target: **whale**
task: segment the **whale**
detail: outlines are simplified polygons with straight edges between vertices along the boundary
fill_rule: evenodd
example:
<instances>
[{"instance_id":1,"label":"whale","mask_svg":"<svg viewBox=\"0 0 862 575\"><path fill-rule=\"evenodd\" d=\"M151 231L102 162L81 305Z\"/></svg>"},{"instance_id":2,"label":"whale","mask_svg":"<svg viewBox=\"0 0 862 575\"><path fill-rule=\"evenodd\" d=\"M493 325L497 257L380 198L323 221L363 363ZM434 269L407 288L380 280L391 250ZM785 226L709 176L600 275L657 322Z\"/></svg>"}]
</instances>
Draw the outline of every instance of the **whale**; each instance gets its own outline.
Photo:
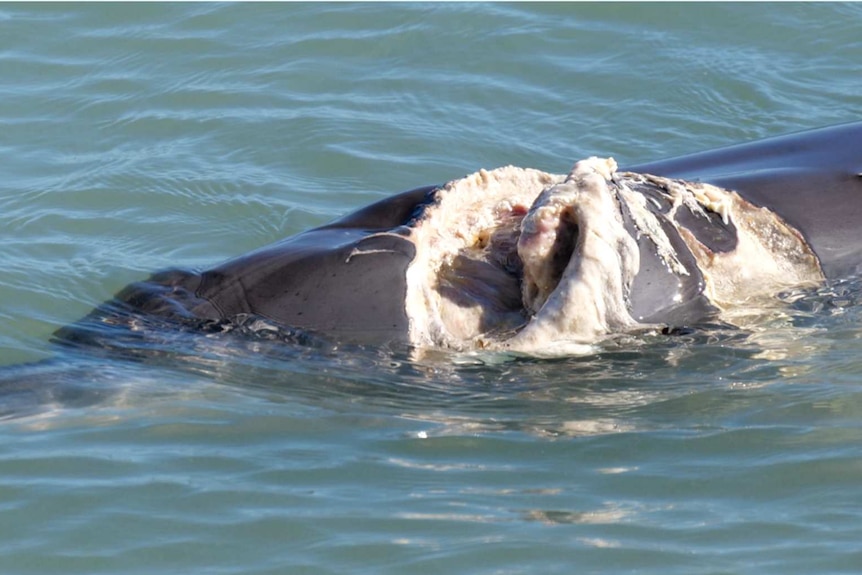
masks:
<instances>
[{"instance_id":1,"label":"whale","mask_svg":"<svg viewBox=\"0 0 862 575\"><path fill-rule=\"evenodd\" d=\"M427 185L393 195L322 226L294 235L204 270L169 269L132 284L78 322L57 330L54 341L86 345L100 325L132 327L143 325L196 330L287 330L359 345L399 343L422 348L503 350L536 355L566 355L614 334L645 330L665 333L711 321L787 289L811 287L862 272L862 121L802 132L657 161L620 167L612 158L582 158L559 174L512 166L480 171L444 184Z\"/></svg>"}]
</instances>

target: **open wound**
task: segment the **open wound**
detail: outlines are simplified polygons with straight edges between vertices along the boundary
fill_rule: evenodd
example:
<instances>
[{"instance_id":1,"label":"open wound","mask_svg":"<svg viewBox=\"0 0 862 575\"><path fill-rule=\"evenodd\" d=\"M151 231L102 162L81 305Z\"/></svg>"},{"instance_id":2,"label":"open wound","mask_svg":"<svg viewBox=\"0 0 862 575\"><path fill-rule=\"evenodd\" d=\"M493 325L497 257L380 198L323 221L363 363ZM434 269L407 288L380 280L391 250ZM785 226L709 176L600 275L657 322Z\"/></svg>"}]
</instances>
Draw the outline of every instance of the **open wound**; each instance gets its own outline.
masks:
<instances>
[{"instance_id":1,"label":"open wound","mask_svg":"<svg viewBox=\"0 0 862 575\"><path fill-rule=\"evenodd\" d=\"M823 281L819 262L800 234L769 210L752 205L737 194L711 185L618 171L613 159L590 158L577 162L567 177L512 166L476 173L443 186L411 227L411 237L418 250L407 272L407 314L410 321L410 340L416 346L442 346L457 349L490 349L549 355L576 353L612 333L651 328L632 319L629 304L633 282L640 268L638 240L646 237L670 274L681 276L691 274L682 261L695 262L704 279L703 293L719 310L738 305L754 297L773 294L788 286ZM685 245L692 254L683 259L673 245ZM631 216L634 226L624 224L623 207ZM678 234L684 243L672 242L668 234Z\"/></svg>"}]
</instances>

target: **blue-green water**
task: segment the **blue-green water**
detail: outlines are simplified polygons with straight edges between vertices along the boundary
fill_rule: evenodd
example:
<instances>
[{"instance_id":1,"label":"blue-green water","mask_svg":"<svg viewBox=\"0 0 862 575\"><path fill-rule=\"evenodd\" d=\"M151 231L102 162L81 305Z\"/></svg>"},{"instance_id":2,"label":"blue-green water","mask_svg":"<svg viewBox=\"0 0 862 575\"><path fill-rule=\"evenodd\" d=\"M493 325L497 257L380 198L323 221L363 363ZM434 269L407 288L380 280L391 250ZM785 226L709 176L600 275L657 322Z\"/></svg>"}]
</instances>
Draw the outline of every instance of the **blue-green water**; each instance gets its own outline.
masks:
<instances>
[{"instance_id":1,"label":"blue-green water","mask_svg":"<svg viewBox=\"0 0 862 575\"><path fill-rule=\"evenodd\" d=\"M858 119L862 105L862 6L830 4L743 5L195 4L6 4L0 8L0 359L5 366L57 357L54 363L5 369L0 436L0 574L562 573L859 573L862 563L862 286L853 280L810 294L790 294L785 313L767 315L753 332L716 331L670 339L643 340L590 357L484 365L441 354L417 362L387 350L283 349L272 343L175 336L152 361L141 363L58 351L48 342L52 331L81 317L126 284L165 267L205 267L318 224L394 192L508 164L561 172L586 155L612 155L623 165Z\"/></svg>"}]
</instances>

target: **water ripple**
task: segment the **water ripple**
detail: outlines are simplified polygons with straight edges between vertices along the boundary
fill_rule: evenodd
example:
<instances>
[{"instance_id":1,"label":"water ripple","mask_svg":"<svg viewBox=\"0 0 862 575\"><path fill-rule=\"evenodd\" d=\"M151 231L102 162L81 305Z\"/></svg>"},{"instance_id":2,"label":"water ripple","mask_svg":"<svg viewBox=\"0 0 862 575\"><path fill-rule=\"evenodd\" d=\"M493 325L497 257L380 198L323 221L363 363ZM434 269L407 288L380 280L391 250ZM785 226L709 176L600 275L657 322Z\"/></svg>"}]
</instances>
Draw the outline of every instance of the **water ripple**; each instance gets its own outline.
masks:
<instances>
[{"instance_id":1,"label":"water ripple","mask_svg":"<svg viewBox=\"0 0 862 575\"><path fill-rule=\"evenodd\" d=\"M126 284L167 266L206 267L336 217L388 194L511 163L562 173L579 157L602 153L629 164L858 118L859 5L424 4L12 4L0 6L0 319L0 435L0 570L11 573L556 572L825 572L852 572L859 562L858 451L862 410L859 285L851 281L784 295L781 309L763 310L747 330L713 326L686 335L614 339L592 356L548 361L442 353L418 357L411 349L346 349L300 333L273 339L157 328L101 333L104 349L77 349L49 344L53 330L78 319Z\"/></svg>"}]
</instances>

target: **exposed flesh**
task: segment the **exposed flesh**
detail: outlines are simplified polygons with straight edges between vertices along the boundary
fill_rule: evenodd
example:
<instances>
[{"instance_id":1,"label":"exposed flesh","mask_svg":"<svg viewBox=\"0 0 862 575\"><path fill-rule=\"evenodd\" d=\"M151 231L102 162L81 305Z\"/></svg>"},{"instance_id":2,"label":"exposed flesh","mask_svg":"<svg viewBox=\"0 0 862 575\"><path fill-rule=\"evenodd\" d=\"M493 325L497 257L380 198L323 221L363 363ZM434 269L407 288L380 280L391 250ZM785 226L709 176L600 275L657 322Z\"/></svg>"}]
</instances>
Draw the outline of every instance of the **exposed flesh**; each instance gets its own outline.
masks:
<instances>
[{"instance_id":1,"label":"exposed flesh","mask_svg":"<svg viewBox=\"0 0 862 575\"><path fill-rule=\"evenodd\" d=\"M618 173L614 159L591 158L577 162L568 177L509 166L491 171L484 170L445 185L411 228L411 237L418 251L408 270L406 311L410 322L410 341L417 346L440 346L458 349L490 348L545 355L570 354L613 333L646 328L630 316L629 291L640 266L637 238L648 237L670 274L688 275L660 222L669 223L690 250L705 280L704 295L721 310L755 297L773 294L788 286L817 282L823 279L818 260L800 234L767 209L753 206L734 192L707 185L642 174ZM676 215L682 208L702 219L696 226L711 225L708 213L717 214L721 222L734 224L738 239L734 250L716 254L698 240L698 229L688 229ZM623 202L637 229L626 229L621 213ZM653 201L640 191L646 188L662 202Z\"/></svg>"}]
</instances>

